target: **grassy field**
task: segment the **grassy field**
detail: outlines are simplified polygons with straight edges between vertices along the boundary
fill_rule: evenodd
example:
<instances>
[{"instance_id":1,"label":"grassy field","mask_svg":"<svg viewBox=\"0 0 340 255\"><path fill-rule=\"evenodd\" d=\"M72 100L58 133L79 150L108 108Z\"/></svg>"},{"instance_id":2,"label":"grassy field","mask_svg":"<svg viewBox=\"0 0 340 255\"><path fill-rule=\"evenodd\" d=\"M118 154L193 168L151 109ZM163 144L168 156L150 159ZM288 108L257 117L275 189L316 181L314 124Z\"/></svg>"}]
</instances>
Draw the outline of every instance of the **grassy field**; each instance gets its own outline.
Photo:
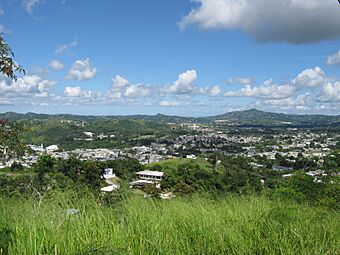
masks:
<instances>
[{"instance_id":1,"label":"grassy field","mask_svg":"<svg viewBox=\"0 0 340 255\"><path fill-rule=\"evenodd\" d=\"M32 200L16 200L5 198L0 198L0 246L3 254L124 254L265 254L303 254L314 255L327 254L340 254L340 218L338 213L316 208L270 201L262 197L232 197L217 201L201 198L179 198L169 201L160 201L134 196L109 207L100 206L91 195L79 197L71 193L63 194L54 193L40 203ZM79 214L69 215L67 209L74 208L81 210Z\"/></svg>"}]
</instances>

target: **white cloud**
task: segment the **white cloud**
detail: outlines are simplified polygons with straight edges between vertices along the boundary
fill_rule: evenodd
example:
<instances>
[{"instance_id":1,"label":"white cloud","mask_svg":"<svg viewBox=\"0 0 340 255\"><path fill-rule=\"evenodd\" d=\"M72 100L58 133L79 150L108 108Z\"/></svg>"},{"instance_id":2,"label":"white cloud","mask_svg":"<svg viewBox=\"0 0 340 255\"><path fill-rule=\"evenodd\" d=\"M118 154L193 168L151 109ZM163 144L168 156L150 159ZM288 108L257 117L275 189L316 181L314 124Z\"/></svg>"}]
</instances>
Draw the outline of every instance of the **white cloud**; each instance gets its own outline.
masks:
<instances>
[{"instance_id":1,"label":"white cloud","mask_svg":"<svg viewBox=\"0 0 340 255\"><path fill-rule=\"evenodd\" d=\"M254 83L254 79L249 78L245 78L240 77L236 78L230 78L227 80L227 84L234 84L249 85Z\"/></svg>"},{"instance_id":2,"label":"white cloud","mask_svg":"<svg viewBox=\"0 0 340 255\"><path fill-rule=\"evenodd\" d=\"M69 99L73 101L66 101L70 104L72 104L76 103L77 104L82 103L86 104L87 103L97 102L96 103L102 102L103 98L100 98L100 93L96 91L86 90L82 90L79 86L75 86L73 87L69 86L64 88L64 96L67 98L61 97L60 96L59 100Z\"/></svg>"},{"instance_id":3,"label":"white cloud","mask_svg":"<svg viewBox=\"0 0 340 255\"><path fill-rule=\"evenodd\" d=\"M24 2L24 7L27 13L28 12L30 14L32 14L34 9L42 2L44 1L42 0L27 0L25 1Z\"/></svg>"},{"instance_id":4,"label":"white cloud","mask_svg":"<svg viewBox=\"0 0 340 255\"><path fill-rule=\"evenodd\" d=\"M291 97L298 91L302 89L314 89L322 87L326 84L328 79L324 72L321 68L317 66L313 69L306 69L297 75L297 77L286 84L280 85L274 84L272 80L268 80L264 82L262 86L256 86L246 85L238 91L227 91L224 95L228 97L256 97L266 99L282 99Z\"/></svg>"},{"instance_id":5,"label":"white cloud","mask_svg":"<svg viewBox=\"0 0 340 255\"><path fill-rule=\"evenodd\" d=\"M171 86L164 90L165 94L167 93L179 95L199 95L216 96L220 94L222 89L218 86L208 87L199 87L194 85L194 84L197 79L197 74L196 70L188 70L188 71L181 73L178 77L178 78Z\"/></svg>"},{"instance_id":6,"label":"white cloud","mask_svg":"<svg viewBox=\"0 0 340 255\"><path fill-rule=\"evenodd\" d=\"M340 49L338 52L332 55L327 58L327 65L340 65Z\"/></svg>"},{"instance_id":7,"label":"white cloud","mask_svg":"<svg viewBox=\"0 0 340 255\"><path fill-rule=\"evenodd\" d=\"M278 99L287 98L292 96L296 90L293 86L289 85L288 84L279 86L280 85L272 84L268 81L266 81L263 86L253 87L251 85L247 85L243 88L237 91L229 91L224 94L225 96L230 97L255 97L273 99Z\"/></svg>"},{"instance_id":8,"label":"white cloud","mask_svg":"<svg viewBox=\"0 0 340 255\"><path fill-rule=\"evenodd\" d=\"M7 99L1 98L0 99L0 106L9 106L13 105L13 102Z\"/></svg>"},{"instance_id":9,"label":"white cloud","mask_svg":"<svg viewBox=\"0 0 340 255\"><path fill-rule=\"evenodd\" d=\"M190 13L181 20L179 24L182 30L189 25L196 24L203 29L217 29L240 30L256 38L257 41L264 42L274 41L275 42L286 42L294 44L301 44L317 42L340 37L340 26L339 3L335 0L271 0L193 0L201 4L199 6L190 11Z\"/></svg>"},{"instance_id":10,"label":"white cloud","mask_svg":"<svg viewBox=\"0 0 340 255\"><path fill-rule=\"evenodd\" d=\"M168 101L161 101L160 103L159 101L159 106L166 107L171 107L178 106L179 104L178 102Z\"/></svg>"},{"instance_id":11,"label":"white cloud","mask_svg":"<svg viewBox=\"0 0 340 255\"><path fill-rule=\"evenodd\" d=\"M313 69L307 69L303 71L293 80L293 84L296 86L309 87L309 88L318 87L324 84L325 82L325 74L321 69L321 68L317 66Z\"/></svg>"},{"instance_id":12,"label":"white cloud","mask_svg":"<svg viewBox=\"0 0 340 255\"><path fill-rule=\"evenodd\" d=\"M308 93L306 94L297 96L296 98L288 98L276 100L265 100L261 103L264 104L276 107L306 107L310 98L309 94Z\"/></svg>"},{"instance_id":13,"label":"white cloud","mask_svg":"<svg viewBox=\"0 0 340 255\"><path fill-rule=\"evenodd\" d=\"M92 68L91 66L90 59L88 58L84 60L78 60L73 64L71 69L68 74L67 73L66 79L71 80L71 79L76 80L89 80L95 77L96 73L96 68Z\"/></svg>"},{"instance_id":14,"label":"white cloud","mask_svg":"<svg viewBox=\"0 0 340 255\"><path fill-rule=\"evenodd\" d=\"M78 44L78 42L76 38L74 41L69 44L65 44L58 46L56 50L55 49L55 54L59 54L57 55L67 52L69 52L71 48L75 48Z\"/></svg>"},{"instance_id":15,"label":"white cloud","mask_svg":"<svg viewBox=\"0 0 340 255\"><path fill-rule=\"evenodd\" d=\"M78 86L74 87L65 87L64 91L64 95L68 97L80 97L82 94L81 88Z\"/></svg>"},{"instance_id":16,"label":"white cloud","mask_svg":"<svg viewBox=\"0 0 340 255\"><path fill-rule=\"evenodd\" d=\"M192 93L195 88L193 85L193 84L197 79L197 72L194 70L189 70L185 72L180 74L174 84L169 87L169 92L175 94L183 94Z\"/></svg>"},{"instance_id":17,"label":"white cloud","mask_svg":"<svg viewBox=\"0 0 340 255\"><path fill-rule=\"evenodd\" d=\"M8 80L4 79L0 81L0 94L8 97L11 96L18 96L29 97L33 96L38 97L45 97L49 95L49 92L52 87L58 83L56 81L46 80L41 77L37 75L27 75L22 78L18 78L17 81L12 81L9 85Z\"/></svg>"},{"instance_id":18,"label":"white cloud","mask_svg":"<svg viewBox=\"0 0 340 255\"><path fill-rule=\"evenodd\" d=\"M202 91L201 89L202 94L209 96L218 96L221 92L221 88L218 86L214 86L212 87L203 89Z\"/></svg>"},{"instance_id":19,"label":"white cloud","mask_svg":"<svg viewBox=\"0 0 340 255\"><path fill-rule=\"evenodd\" d=\"M60 70L64 68L64 64L57 60L53 60L49 62L49 66L53 69L56 70Z\"/></svg>"},{"instance_id":20,"label":"white cloud","mask_svg":"<svg viewBox=\"0 0 340 255\"><path fill-rule=\"evenodd\" d=\"M123 100L127 98L131 98L144 97L148 96L150 93L150 89L149 87L142 84L139 84L131 85L127 79L119 75L117 75L112 79L112 83L110 88L108 92L108 97L109 99L118 100Z\"/></svg>"},{"instance_id":21,"label":"white cloud","mask_svg":"<svg viewBox=\"0 0 340 255\"><path fill-rule=\"evenodd\" d=\"M118 75L116 75L115 78L112 79L112 87L116 88L120 88L128 86L129 82L128 80Z\"/></svg>"},{"instance_id":22,"label":"white cloud","mask_svg":"<svg viewBox=\"0 0 340 255\"><path fill-rule=\"evenodd\" d=\"M142 85L131 85L127 87L124 93L124 96L129 97L144 97L148 95L149 95L150 92L149 89Z\"/></svg>"},{"instance_id":23,"label":"white cloud","mask_svg":"<svg viewBox=\"0 0 340 255\"><path fill-rule=\"evenodd\" d=\"M3 16L4 15L4 11L0 5L0 16Z\"/></svg>"},{"instance_id":24,"label":"white cloud","mask_svg":"<svg viewBox=\"0 0 340 255\"><path fill-rule=\"evenodd\" d=\"M329 83L325 84L323 88L319 97L319 100L324 101L340 101L340 82L338 81L334 83L335 84Z\"/></svg>"}]
</instances>

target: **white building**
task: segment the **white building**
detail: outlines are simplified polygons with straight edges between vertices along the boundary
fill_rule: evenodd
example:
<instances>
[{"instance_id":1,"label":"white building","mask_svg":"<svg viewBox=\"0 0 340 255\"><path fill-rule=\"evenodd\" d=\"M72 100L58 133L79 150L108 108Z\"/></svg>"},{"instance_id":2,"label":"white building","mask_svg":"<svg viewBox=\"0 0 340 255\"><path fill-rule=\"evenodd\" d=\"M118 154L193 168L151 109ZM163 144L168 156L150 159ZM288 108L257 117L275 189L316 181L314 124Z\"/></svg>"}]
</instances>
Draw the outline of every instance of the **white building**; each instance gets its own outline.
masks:
<instances>
[{"instance_id":1,"label":"white building","mask_svg":"<svg viewBox=\"0 0 340 255\"><path fill-rule=\"evenodd\" d=\"M145 171L136 172L136 174L140 179L145 180L152 181L156 181L160 182L162 180L164 173L162 172L157 171L143 170Z\"/></svg>"},{"instance_id":2,"label":"white building","mask_svg":"<svg viewBox=\"0 0 340 255\"><path fill-rule=\"evenodd\" d=\"M59 150L59 147L56 145L51 145L47 147L46 148L46 152L53 152Z\"/></svg>"},{"instance_id":3,"label":"white building","mask_svg":"<svg viewBox=\"0 0 340 255\"><path fill-rule=\"evenodd\" d=\"M104 171L103 178L107 179L116 177L115 173L113 173L113 169L111 168L108 168L104 169Z\"/></svg>"},{"instance_id":4,"label":"white building","mask_svg":"<svg viewBox=\"0 0 340 255\"><path fill-rule=\"evenodd\" d=\"M187 155L186 158L189 159L196 159L196 155L192 154L191 155Z\"/></svg>"},{"instance_id":5,"label":"white building","mask_svg":"<svg viewBox=\"0 0 340 255\"><path fill-rule=\"evenodd\" d=\"M106 192L111 192L115 190L119 189L119 185L113 184L112 185L106 186L102 188L101 187L101 191Z\"/></svg>"}]
</instances>

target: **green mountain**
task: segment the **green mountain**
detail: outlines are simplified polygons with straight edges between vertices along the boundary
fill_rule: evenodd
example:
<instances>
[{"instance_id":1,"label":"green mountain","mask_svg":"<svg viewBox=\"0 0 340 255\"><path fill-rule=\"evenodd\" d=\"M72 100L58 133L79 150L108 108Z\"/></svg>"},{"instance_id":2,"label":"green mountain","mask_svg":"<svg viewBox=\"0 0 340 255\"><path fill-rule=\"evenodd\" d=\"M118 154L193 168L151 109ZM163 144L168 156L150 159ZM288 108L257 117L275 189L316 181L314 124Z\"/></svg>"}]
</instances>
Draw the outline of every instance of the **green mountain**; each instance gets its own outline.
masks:
<instances>
[{"instance_id":1,"label":"green mountain","mask_svg":"<svg viewBox=\"0 0 340 255\"><path fill-rule=\"evenodd\" d=\"M323 115L300 115L277 113L267 112L254 109L249 110L229 112L224 114L208 117L195 118L191 117L171 116L161 114L153 115L140 115L118 116L86 116L66 114L59 114L55 115L31 113L22 114L11 112L0 114L0 119L6 119L14 121L20 120L33 121L56 120L82 121L90 123L101 121L124 120L139 120L163 123L208 123L219 123L225 125L273 126L322 126L333 125L335 126L340 125L340 115L335 116Z\"/></svg>"},{"instance_id":2,"label":"green mountain","mask_svg":"<svg viewBox=\"0 0 340 255\"><path fill-rule=\"evenodd\" d=\"M313 126L336 125L340 125L340 115L336 116L322 115L299 115L278 113L274 113L262 111L255 109L249 109L251 110L239 111L231 112L220 115L213 116L207 118L211 121L237 125L248 125L271 126L290 126L288 125L297 126Z\"/></svg>"}]
</instances>

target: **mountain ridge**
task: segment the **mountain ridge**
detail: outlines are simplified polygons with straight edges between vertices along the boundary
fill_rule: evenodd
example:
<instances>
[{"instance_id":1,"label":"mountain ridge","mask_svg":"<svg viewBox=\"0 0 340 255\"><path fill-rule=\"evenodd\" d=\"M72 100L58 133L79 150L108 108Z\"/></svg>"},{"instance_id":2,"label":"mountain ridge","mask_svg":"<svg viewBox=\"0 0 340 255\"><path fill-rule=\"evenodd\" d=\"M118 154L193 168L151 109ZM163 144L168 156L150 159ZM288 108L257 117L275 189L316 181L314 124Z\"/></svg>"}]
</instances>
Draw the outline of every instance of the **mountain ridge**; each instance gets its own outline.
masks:
<instances>
[{"instance_id":1,"label":"mountain ridge","mask_svg":"<svg viewBox=\"0 0 340 255\"><path fill-rule=\"evenodd\" d=\"M129 119L155 121L165 123L177 123L181 122L204 123L224 123L227 125L260 125L269 126L292 125L340 125L340 115L305 114L291 114L268 112L253 108L242 111L235 111L217 115L205 117L187 117L172 115L167 115L158 113L154 115L145 115L141 114L131 115L102 115L104 116L88 115L62 114L53 114L35 113L31 112L23 113L10 112L0 113L0 118L15 121L19 120L46 119L62 119L90 121L113 119Z\"/></svg>"}]
</instances>

